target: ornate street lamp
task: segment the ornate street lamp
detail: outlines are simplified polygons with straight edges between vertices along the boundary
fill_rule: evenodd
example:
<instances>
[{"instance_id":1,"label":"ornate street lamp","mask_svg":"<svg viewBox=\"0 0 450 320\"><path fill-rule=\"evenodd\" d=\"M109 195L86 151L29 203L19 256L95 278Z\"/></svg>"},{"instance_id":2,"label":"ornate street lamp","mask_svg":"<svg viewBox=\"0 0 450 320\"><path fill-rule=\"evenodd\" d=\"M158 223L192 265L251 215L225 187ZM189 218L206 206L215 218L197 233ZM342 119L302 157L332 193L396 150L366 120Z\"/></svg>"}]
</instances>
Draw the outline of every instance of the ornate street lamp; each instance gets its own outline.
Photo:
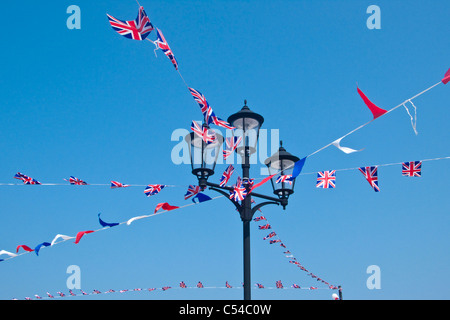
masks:
<instances>
[{"instance_id":1,"label":"ornate street lamp","mask_svg":"<svg viewBox=\"0 0 450 320\"><path fill-rule=\"evenodd\" d=\"M289 153L282 145L282 141L280 141L280 146L278 152L277 152L265 161L265 163L268 168L270 175L274 175L271 180L271 182L274 194L278 196L280 200L284 200L282 204L284 210L287 203L289 197L294 191L295 182L295 178L292 178L292 175L295 163L301 159Z\"/></svg>"},{"instance_id":2,"label":"ornate street lamp","mask_svg":"<svg viewBox=\"0 0 450 320\"><path fill-rule=\"evenodd\" d=\"M186 142L188 143L191 163L192 172L197 178L199 182L199 186L203 189L207 186L207 181L209 176L213 175L218 156L224 140L222 135L209 128L209 127L206 123L202 127L208 129L208 134L212 135L214 134L216 138L213 142L206 143L202 138L193 132L192 132L185 137Z\"/></svg>"},{"instance_id":3,"label":"ornate street lamp","mask_svg":"<svg viewBox=\"0 0 450 320\"><path fill-rule=\"evenodd\" d=\"M268 196L251 191L250 174L250 155L256 152L256 148L259 135L259 130L264 121L262 116L250 110L245 100L244 105L240 111L228 117L228 121L235 129L233 131L234 136L238 135L242 137L242 145L236 149L236 153L241 156L243 185L248 193L242 201L235 201L233 197L230 198L230 192L234 191L234 187L222 186L208 181L208 178L213 175L215 166L223 141L223 137L216 133L216 142L207 145L202 139L194 133L187 135L185 139L189 145L192 169L192 173L197 177L199 185L203 190L206 187L223 195L233 203L240 215L243 225L244 294L244 300L251 300L250 239L250 223L255 212L263 206L270 204L282 205L285 209L289 195L293 193L295 178L290 185L287 180L279 186L272 178L272 185L275 193L278 197ZM269 171L274 170L274 173L279 171L279 175L286 175L290 173L292 176L293 164L299 159L289 153L281 146L279 151L270 158L266 160L265 164L269 167ZM252 207L252 197L255 197L267 200Z\"/></svg>"}]
</instances>

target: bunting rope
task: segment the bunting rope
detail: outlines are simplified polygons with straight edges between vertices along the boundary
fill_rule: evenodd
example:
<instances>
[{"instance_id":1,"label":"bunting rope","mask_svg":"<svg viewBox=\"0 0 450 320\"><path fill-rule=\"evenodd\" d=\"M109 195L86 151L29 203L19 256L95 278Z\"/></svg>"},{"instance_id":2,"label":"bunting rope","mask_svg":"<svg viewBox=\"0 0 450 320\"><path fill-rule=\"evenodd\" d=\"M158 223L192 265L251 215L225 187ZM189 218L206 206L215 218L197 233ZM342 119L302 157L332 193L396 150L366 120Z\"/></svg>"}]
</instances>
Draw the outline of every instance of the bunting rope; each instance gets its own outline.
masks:
<instances>
[{"instance_id":1,"label":"bunting rope","mask_svg":"<svg viewBox=\"0 0 450 320\"><path fill-rule=\"evenodd\" d=\"M405 103L410 102L414 99L418 97L432 89L438 85L442 83L442 81L439 81L439 82L426 89L412 97L408 99L396 106L392 108L385 113L383 114L387 114L402 106ZM378 117L372 119L364 124L352 130L337 140L342 139L357 131L366 126L378 118ZM334 141L330 143L315 151L307 156L305 157L309 157L323 150L332 145L335 140Z\"/></svg>"},{"instance_id":2,"label":"bunting rope","mask_svg":"<svg viewBox=\"0 0 450 320\"><path fill-rule=\"evenodd\" d=\"M397 165L401 165L404 163L402 162L394 162L396 163L378 164L374 164L369 166L375 166L380 167ZM419 160L423 162L432 161L436 161L441 160L450 159L450 156L446 157L440 157L438 158ZM356 170L360 168L361 167L353 167L351 168L333 169L335 171L343 171ZM310 172L306 173L302 173L299 175L304 175L317 174L317 172Z\"/></svg>"},{"instance_id":3,"label":"bunting rope","mask_svg":"<svg viewBox=\"0 0 450 320\"><path fill-rule=\"evenodd\" d=\"M129 226L134 221L152 217L170 211L184 208L199 204L205 201L200 201L198 202L194 202L181 206L177 207L173 207L162 211L157 212L157 210L152 214L139 216L131 218L125 221L118 223L106 223L100 219L100 213L99 216L99 221L103 228L98 229L94 230L82 231L78 232L76 236L70 236L59 234L56 235L54 239L50 243L44 242L33 249L25 245L19 245L16 249L16 254L5 250L0 250L0 256L4 255L8 255L9 257L4 259L0 259L0 262L9 260L29 253L34 252L38 255L39 251L43 248L59 244L75 238L76 239L75 243L77 244L85 234L103 231L109 229L114 226L125 225ZM216 200L225 196L221 195L216 197L207 199L210 200ZM24 249L24 252L18 253L20 248ZM63 239L59 241L59 239Z\"/></svg>"},{"instance_id":4,"label":"bunting rope","mask_svg":"<svg viewBox=\"0 0 450 320\"><path fill-rule=\"evenodd\" d=\"M338 289L338 287L333 285L314 274L304 267L297 259L292 252L287 247L285 243L281 240L277 232L271 231L267 236L262 239L265 240L269 240L269 244L273 244L277 243L285 250L283 253L287 259L288 257L290 263L296 266L301 270L307 273L308 276L319 281L328 286L329 289ZM273 226L269 222L267 218L263 215L252 219L255 221L261 221L265 220L267 223L258 227L259 230L273 230Z\"/></svg>"},{"instance_id":5,"label":"bunting rope","mask_svg":"<svg viewBox=\"0 0 450 320\"><path fill-rule=\"evenodd\" d=\"M81 289L76 289L81 292L76 294L73 290L69 289L67 295L61 291L57 291L55 295L47 291L45 295L34 294L32 298L28 296L22 300L38 300L57 299L75 297L84 297L94 295L120 293L120 294L127 293L146 293L160 291L164 292L168 290L200 289L243 289L243 286L231 286L227 280L225 286L204 286L200 280L196 286L187 286L183 281L177 286L164 286L160 288L153 287L149 288L118 289L114 290L112 289L105 291L100 291L96 289L91 292L86 292ZM290 286L285 286L278 280L275 287L269 286L265 286L260 283L256 283L254 284L257 289L272 290L276 289L277 290L281 289L286 290L294 289L313 290L322 290L326 289L337 290L339 288L317 287L312 286L308 287L302 287L294 283ZM20 299L14 298L11 300L18 300Z\"/></svg>"}]
</instances>

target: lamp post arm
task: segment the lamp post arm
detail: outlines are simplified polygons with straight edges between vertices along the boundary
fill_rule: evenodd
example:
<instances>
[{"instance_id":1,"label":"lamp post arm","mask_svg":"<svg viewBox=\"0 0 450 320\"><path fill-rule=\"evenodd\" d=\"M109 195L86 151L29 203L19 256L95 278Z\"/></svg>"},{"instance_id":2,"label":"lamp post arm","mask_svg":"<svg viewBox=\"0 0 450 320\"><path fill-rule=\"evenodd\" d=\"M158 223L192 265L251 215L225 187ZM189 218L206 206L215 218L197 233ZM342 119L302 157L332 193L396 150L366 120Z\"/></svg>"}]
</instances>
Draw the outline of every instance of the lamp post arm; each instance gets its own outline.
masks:
<instances>
[{"instance_id":1,"label":"lamp post arm","mask_svg":"<svg viewBox=\"0 0 450 320\"><path fill-rule=\"evenodd\" d=\"M280 205L280 203L279 202L271 201L265 201L267 202L263 202L256 205L252 208L252 217L256 211L262 207L266 205L273 204Z\"/></svg>"}]
</instances>

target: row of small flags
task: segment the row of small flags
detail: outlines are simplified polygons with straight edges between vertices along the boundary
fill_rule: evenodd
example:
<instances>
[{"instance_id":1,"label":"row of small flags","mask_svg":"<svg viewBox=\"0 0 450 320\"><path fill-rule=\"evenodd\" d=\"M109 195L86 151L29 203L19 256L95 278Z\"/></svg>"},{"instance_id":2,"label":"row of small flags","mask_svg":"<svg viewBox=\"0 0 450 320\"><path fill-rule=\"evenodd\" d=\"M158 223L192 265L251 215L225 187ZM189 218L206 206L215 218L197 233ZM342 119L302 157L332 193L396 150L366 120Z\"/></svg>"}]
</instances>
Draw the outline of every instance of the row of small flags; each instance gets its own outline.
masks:
<instances>
[{"instance_id":1,"label":"row of small flags","mask_svg":"<svg viewBox=\"0 0 450 320\"><path fill-rule=\"evenodd\" d=\"M174 288L171 286L164 286L159 289L154 287L152 288L139 288L129 289L115 290L111 289L106 291L102 291L95 289L90 293L87 292L79 288L80 293L76 293L71 289L68 290L68 294L66 294L61 291L57 291L56 294L51 294L50 292L46 292L46 296L42 296L37 294L34 295L34 299L30 297L25 297L24 300L31 300L38 299L36 300L46 299L63 298L71 296L85 296L103 294L116 293L139 292L151 292L159 290L166 291ZM286 289L290 288L299 289L316 290L325 288L320 288L312 286L308 287L302 287L299 285L294 283L289 287L284 286L280 280L275 282L275 289ZM206 288L223 289L224 287L205 287L201 281L198 282L195 287L188 287L184 281L180 281L179 288L185 289L190 288L190 289L195 288ZM267 287L260 283L255 283L255 287L258 289L270 289L274 287ZM234 288L226 280L225 288ZM339 288L331 288L330 289L336 290ZM16 297L11 300L18 300Z\"/></svg>"},{"instance_id":2,"label":"row of small flags","mask_svg":"<svg viewBox=\"0 0 450 320\"><path fill-rule=\"evenodd\" d=\"M336 188L336 170L331 170L329 171L322 171L317 173L317 179L316 188ZM379 192L380 190L378 183L378 166L368 166L366 167L360 167L359 170L363 175L375 192ZM402 162L402 176L413 177L421 177L422 161L411 161L407 162Z\"/></svg>"},{"instance_id":3,"label":"row of small flags","mask_svg":"<svg viewBox=\"0 0 450 320\"><path fill-rule=\"evenodd\" d=\"M303 271L309 276L317 281L321 282L326 285L331 289L338 289L338 287L333 285L314 274L304 267L287 247L279 237L275 230L263 237L263 240L268 240L269 244L279 243L280 247L284 249L283 253L287 259L289 257L289 263L293 264ZM258 226L258 230L268 230L273 228L269 223L267 219L264 215L260 215L252 220L256 222L265 223ZM277 282L277 288L278 286L282 287L281 282Z\"/></svg>"},{"instance_id":4,"label":"row of small flags","mask_svg":"<svg viewBox=\"0 0 450 320\"><path fill-rule=\"evenodd\" d=\"M332 189L336 187L336 170L330 170L328 171L319 171L317 174L316 188ZM244 181L238 176L236 184L233 185L233 191L230 192L230 199L234 199L236 201L243 201L247 194L247 190L244 184L249 184L252 190L254 187L254 179L248 179ZM378 183L378 166L367 166L365 167L360 167L359 170L363 175L375 192L379 192L380 190ZM402 163L402 175L409 177L421 177L422 161L410 161ZM219 183L222 187L227 185L234 171L233 165L229 165L222 175ZM276 180L276 184L285 183L291 184L294 179L292 175L280 175ZM261 185L261 181L260 183L257 185ZM265 180L268 181L267 177Z\"/></svg>"},{"instance_id":5,"label":"row of small flags","mask_svg":"<svg viewBox=\"0 0 450 320\"><path fill-rule=\"evenodd\" d=\"M336 170L330 170L328 171L319 171L317 174L317 180L316 187L319 188L331 189L336 187ZM378 166L368 166L366 167L360 167L359 170L364 176L376 193L381 190L378 185ZM249 183L251 187L254 183L254 179L249 179L244 181L238 176L236 184L233 185L234 190L230 193L230 198L236 201L243 200L247 194L244 184ZM410 161L402 163L402 175L409 177L421 177L422 161ZM201 201L210 200L208 196L202 194L196 197L202 190L199 186L189 185L185 196L185 200L191 197L197 198ZM156 195L168 185L161 184L148 184L143 193L148 196ZM234 171L234 167L230 164L220 177L219 185L222 187L227 185ZM33 185L41 185L42 183L22 173L18 172L13 178L23 181L24 184ZM63 179L73 185L89 185L83 180L73 176L68 179ZM291 175L281 175L277 178L276 183L287 183L291 184L293 179ZM128 187L131 186L117 181L111 181L111 189Z\"/></svg>"}]
</instances>

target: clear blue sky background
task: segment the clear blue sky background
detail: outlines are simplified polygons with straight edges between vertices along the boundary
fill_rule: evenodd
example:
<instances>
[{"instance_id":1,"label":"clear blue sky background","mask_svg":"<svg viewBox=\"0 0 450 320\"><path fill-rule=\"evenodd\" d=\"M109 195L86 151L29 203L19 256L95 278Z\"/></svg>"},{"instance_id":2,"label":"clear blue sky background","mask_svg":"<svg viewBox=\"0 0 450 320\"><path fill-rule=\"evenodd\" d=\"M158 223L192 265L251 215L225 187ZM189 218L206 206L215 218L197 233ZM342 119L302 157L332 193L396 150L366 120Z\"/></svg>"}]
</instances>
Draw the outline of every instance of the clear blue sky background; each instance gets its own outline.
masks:
<instances>
[{"instance_id":1,"label":"clear blue sky background","mask_svg":"<svg viewBox=\"0 0 450 320\"><path fill-rule=\"evenodd\" d=\"M138 7L135 1L27 1L2 3L2 38L0 90L0 183L20 183L12 177L19 171L46 183L63 183L71 174L93 184L116 180L132 184L158 183L181 186L164 189L159 195L145 198L142 187L112 190L107 186L0 186L0 250L14 251L20 243L32 247L44 241L51 241L56 234L74 235L79 231L99 228L97 213L107 222L121 222L135 216L152 213L159 201L184 206L186 186L197 182L188 165L174 165L170 153L179 141L170 141L174 129L189 128L192 119L200 120L200 111L175 69L160 50L156 59L151 42L125 39L111 29L105 13L128 21L136 17ZM439 81L449 67L449 1L153 1L141 0L154 25L162 30L175 55L186 83L204 93L217 114L224 119L241 108L245 98L252 109L265 117L264 129L278 129L287 150L302 158L372 118L356 91L356 83L378 106L389 109ZM342 285L345 299L449 299L449 267L449 161L424 162L422 178L403 178L400 165L379 168L380 192L375 193L357 170L338 172L336 190L315 189L315 175L300 175L286 211L274 206L263 207L263 213L286 245L307 269L334 285ZM60 292L66 293L67 266L79 265L83 291L177 286L181 280L191 287L201 280L206 287L242 284L242 224L233 206L225 199L219 199L85 236L77 246L70 241L42 250L39 257L32 253L0 263L0 300ZM332 146L308 159L303 172L337 169L449 156L449 87L441 85L414 101L418 109L418 137L413 133L407 113L400 108L345 139L343 145L364 151L348 156ZM261 240L268 232L257 230L258 223L252 223L252 285L257 282L273 287L278 279L287 287L295 283L303 287L322 286L285 259L281 248ZM242 299L242 289L175 289L167 291L91 296L84 299ZM253 299L331 299L332 290L253 290ZM376 3L381 9L381 30L368 30L366 7ZM81 8L81 30L68 30L66 8L74 3ZM368 290L366 267L377 264L381 270L381 290ZM252 175L258 179L264 159L252 167ZM210 181L217 182L226 165L220 164ZM269 183L258 191L271 194Z\"/></svg>"}]
</instances>

